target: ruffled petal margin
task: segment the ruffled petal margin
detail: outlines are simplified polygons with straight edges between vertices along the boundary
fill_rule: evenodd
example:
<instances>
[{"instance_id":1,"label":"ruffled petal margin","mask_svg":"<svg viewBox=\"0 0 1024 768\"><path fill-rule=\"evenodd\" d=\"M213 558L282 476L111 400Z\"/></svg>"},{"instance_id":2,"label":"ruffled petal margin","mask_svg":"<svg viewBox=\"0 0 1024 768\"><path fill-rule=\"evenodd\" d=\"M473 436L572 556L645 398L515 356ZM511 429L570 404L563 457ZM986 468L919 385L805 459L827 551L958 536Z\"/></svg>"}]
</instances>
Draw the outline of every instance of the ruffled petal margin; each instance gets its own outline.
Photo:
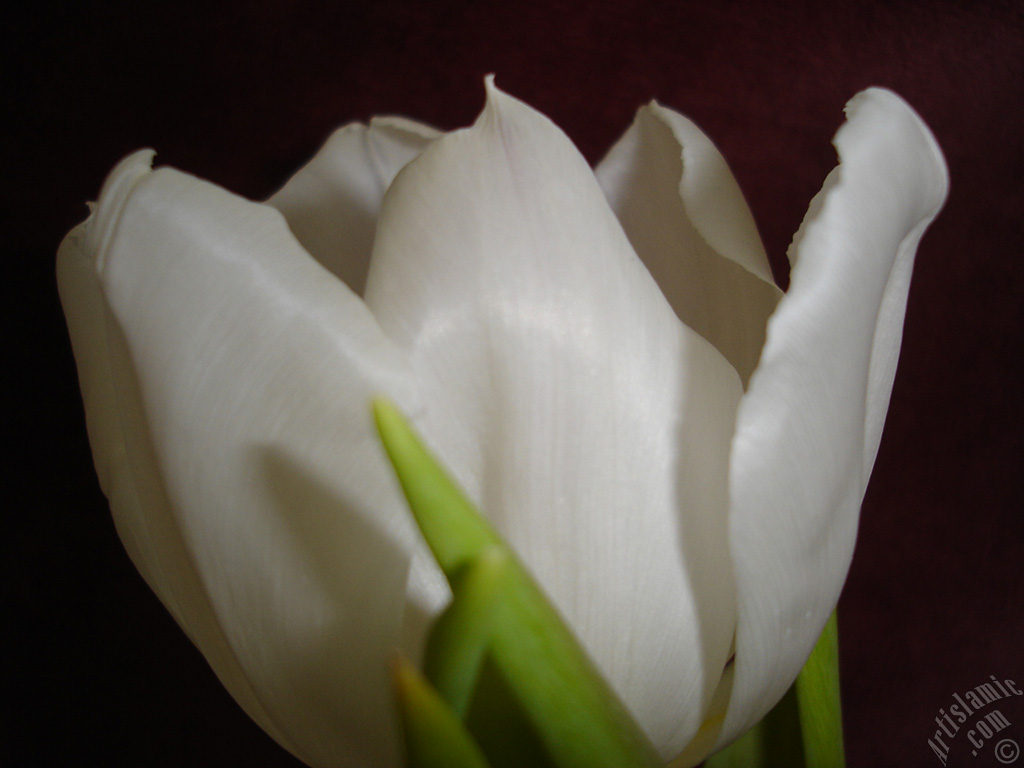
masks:
<instances>
[{"instance_id":1,"label":"ruffled petal margin","mask_svg":"<svg viewBox=\"0 0 1024 768\"><path fill-rule=\"evenodd\" d=\"M679 318L709 341L733 364L746 385L764 346L766 323L782 295L772 280L769 264L752 216L727 163L709 138L688 118L655 102L640 109L632 126L597 167L596 174L633 247L655 279Z\"/></svg>"},{"instance_id":2,"label":"ruffled petal margin","mask_svg":"<svg viewBox=\"0 0 1024 768\"><path fill-rule=\"evenodd\" d=\"M876 88L861 93L847 104L848 121L834 139L841 160L812 204L791 251L793 265L790 288L769 323L767 344L739 411L730 472L730 543L738 594L736 666L729 707L718 745L727 743L760 718L779 700L800 670L837 601L852 557L861 502L881 433L900 344L910 273L918 242L944 203L948 186L947 170L936 141L915 112L893 92Z\"/></svg>"}]
</instances>

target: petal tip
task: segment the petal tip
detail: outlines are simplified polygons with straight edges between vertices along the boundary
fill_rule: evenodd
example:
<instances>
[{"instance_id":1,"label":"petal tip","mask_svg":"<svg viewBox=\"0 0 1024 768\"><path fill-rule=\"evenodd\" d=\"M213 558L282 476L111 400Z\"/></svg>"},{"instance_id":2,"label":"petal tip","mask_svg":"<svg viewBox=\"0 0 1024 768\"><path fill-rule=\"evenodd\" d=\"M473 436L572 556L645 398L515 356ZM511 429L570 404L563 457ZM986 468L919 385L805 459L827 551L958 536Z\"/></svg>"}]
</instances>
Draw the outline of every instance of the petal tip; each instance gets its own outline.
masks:
<instances>
[{"instance_id":1,"label":"petal tip","mask_svg":"<svg viewBox=\"0 0 1024 768\"><path fill-rule=\"evenodd\" d=\"M930 158L931 169L936 174L933 181L937 199L932 212L932 218L942 208L948 195L949 173L945 158L936 138L924 120L912 106L898 94L886 87L872 86L857 93L846 103L844 110L847 120L837 133L834 142L841 154L843 136L848 133L856 133L856 126L862 117L865 123L875 123L879 121L889 121L901 132L917 133L921 140L918 145L924 147ZM871 129L877 131L877 125L873 125Z\"/></svg>"},{"instance_id":2,"label":"petal tip","mask_svg":"<svg viewBox=\"0 0 1024 768\"><path fill-rule=\"evenodd\" d=\"M498 108L502 102L506 102L512 98L506 92L496 85L495 81L496 73L490 73L484 77L485 97L485 107L484 112Z\"/></svg>"},{"instance_id":3,"label":"petal tip","mask_svg":"<svg viewBox=\"0 0 1024 768\"><path fill-rule=\"evenodd\" d=\"M155 149L141 149L122 159L108 175L101 189L97 203L91 209L90 219L85 234L85 252L96 257L98 270L103 270L102 258L111 235L132 192L141 180L151 172Z\"/></svg>"}]
</instances>

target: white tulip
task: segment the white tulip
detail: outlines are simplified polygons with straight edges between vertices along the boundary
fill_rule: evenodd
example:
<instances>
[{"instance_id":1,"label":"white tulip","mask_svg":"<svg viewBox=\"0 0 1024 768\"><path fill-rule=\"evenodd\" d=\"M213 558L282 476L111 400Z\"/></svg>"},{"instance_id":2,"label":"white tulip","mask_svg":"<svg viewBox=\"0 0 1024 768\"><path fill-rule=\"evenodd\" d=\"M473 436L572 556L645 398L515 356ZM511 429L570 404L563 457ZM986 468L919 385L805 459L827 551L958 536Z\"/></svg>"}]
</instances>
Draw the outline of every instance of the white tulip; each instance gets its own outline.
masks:
<instances>
[{"instance_id":1,"label":"white tulip","mask_svg":"<svg viewBox=\"0 0 1024 768\"><path fill-rule=\"evenodd\" d=\"M447 587L415 530L375 434L368 403L379 392L395 400L523 559L666 760L681 753L707 718L709 726L684 761L734 738L768 711L794 680L837 600L851 559L859 510L887 411L915 247L947 194L945 163L927 127L897 95L874 88L855 97L835 141L842 161L814 202L791 250L791 287L784 296L774 285L752 217L721 155L692 122L659 104L645 107L596 172L548 119L488 84L487 105L474 127L446 134L392 117L339 129L316 157L267 203L254 203L171 168L150 169L153 152L136 152L113 169L89 218L64 239L58 261L60 287L79 370L95 464L124 545L137 567L245 711L282 745L311 766L396 766L401 752L386 666L393 647L418 659L427 626L448 600Z\"/></svg>"}]
</instances>

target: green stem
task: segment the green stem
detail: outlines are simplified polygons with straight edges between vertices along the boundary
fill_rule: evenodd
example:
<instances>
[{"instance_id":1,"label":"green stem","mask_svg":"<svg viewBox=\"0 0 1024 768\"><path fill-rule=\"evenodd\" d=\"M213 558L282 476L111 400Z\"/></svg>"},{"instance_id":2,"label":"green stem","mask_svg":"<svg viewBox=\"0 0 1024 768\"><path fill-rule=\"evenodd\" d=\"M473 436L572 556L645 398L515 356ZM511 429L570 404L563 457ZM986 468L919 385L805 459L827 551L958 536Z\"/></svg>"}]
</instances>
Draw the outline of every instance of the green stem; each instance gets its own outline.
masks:
<instances>
[{"instance_id":1,"label":"green stem","mask_svg":"<svg viewBox=\"0 0 1024 768\"><path fill-rule=\"evenodd\" d=\"M837 613L833 611L811 655L797 679L795 685L799 707L799 716L803 740L803 750L806 764L815 768L845 768L845 760L842 727L838 651L838 636Z\"/></svg>"},{"instance_id":2,"label":"green stem","mask_svg":"<svg viewBox=\"0 0 1024 768\"><path fill-rule=\"evenodd\" d=\"M705 768L845 768L839 681L837 615L833 611L811 655L793 685L766 717L735 742L705 761Z\"/></svg>"}]
</instances>

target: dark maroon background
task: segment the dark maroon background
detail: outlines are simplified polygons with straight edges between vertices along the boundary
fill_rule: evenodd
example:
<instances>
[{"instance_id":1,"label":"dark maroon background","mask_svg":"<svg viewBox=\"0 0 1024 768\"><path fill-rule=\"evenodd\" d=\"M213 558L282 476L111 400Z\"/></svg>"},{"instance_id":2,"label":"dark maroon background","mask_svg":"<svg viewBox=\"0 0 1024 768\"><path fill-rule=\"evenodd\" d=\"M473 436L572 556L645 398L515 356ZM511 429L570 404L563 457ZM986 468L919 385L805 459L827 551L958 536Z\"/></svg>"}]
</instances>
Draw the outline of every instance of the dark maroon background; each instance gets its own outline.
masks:
<instances>
[{"instance_id":1,"label":"dark maroon background","mask_svg":"<svg viewBox=\"0 0 1024 768\"><path fill-rule=\"evenodd\" d=\"M939 765L926 744L940 706L994 674L1024 683L1021 442L1022 177L1024 30L1020 2L763 3L608 2L577 6L560 0L531 4L496 2L207 2L87 2L6 13L2 56L4 309L14 392L5 409L17 455L2 537L5 635L14 635L16 650L5 657L1 749L8 755L27 750L29 765L286 766L296 763L246 719L135 572L118 541L91 468L73 365L53 280L53 255L64 232L80 220L109 168L128 151L152 145L160 163L176 165L253 198L270 194L338 124L380 113L406 114L447 129L470 123L483 104L482 76L496 71L500 86L551 116L594 162L627 126L636 107L653 96L693 117L720 145L745 191L776 267L835 155L829 143L848 97L868 85L887 85L903 95L932 127L949 161L953 187L946 209L921 244L908 310L904 349L885 435L863 512L858 549L841 605L842 663L850 766Z\"/></svg>"}]
</instances>

